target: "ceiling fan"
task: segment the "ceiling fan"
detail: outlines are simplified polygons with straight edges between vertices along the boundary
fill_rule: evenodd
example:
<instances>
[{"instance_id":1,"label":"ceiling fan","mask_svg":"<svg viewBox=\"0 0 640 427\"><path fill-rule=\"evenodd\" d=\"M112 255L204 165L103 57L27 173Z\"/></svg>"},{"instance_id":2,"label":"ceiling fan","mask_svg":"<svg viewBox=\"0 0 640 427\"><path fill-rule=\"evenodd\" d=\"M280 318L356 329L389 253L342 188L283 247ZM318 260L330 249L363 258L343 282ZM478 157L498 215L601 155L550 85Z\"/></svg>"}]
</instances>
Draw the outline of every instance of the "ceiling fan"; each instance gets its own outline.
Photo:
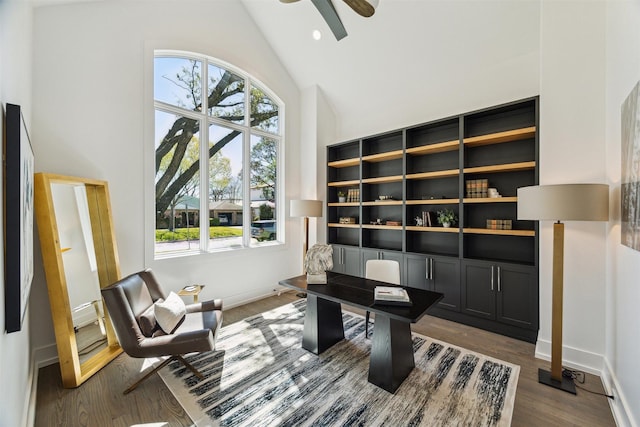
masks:
<instances>
[{"instance_id":1,"label":"ceiling fan","mask_svg":"<svg viewBox=\"0 0 640 427\"><path fill-rule=\"evenodd\" d=\"M315 7L316 7L327 23L329 27L338 41L347 36L346 30L340 19L334 6L331 0L311 0ZM347 5L351 7L355 12L364 17L371 17L374 13L379 0L343 0ZM283 3L292 3L300 0L279 0Z\"/></svg>"}]
</instances>

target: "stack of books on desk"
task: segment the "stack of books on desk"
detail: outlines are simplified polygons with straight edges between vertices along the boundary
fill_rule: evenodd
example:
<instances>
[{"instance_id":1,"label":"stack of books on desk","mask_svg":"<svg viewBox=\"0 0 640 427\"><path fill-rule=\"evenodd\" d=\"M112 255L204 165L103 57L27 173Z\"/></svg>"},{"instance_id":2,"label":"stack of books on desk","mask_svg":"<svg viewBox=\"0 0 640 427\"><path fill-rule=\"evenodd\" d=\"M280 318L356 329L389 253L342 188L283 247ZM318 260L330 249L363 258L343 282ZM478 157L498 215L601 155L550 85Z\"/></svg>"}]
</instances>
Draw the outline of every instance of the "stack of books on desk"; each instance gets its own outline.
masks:
<instances>
[{"instance_id":1,"label":"stack of books on desk","mask_svg":"<svg viewBox=\"0 0 640 427\"><path fill-rule=\"evenodd\" d=\"M411 301L405 289L397 287L376 286L374 292L374 303L377 304L394 305L407 306L411 306Z\"/></svg>"}]
</instances>

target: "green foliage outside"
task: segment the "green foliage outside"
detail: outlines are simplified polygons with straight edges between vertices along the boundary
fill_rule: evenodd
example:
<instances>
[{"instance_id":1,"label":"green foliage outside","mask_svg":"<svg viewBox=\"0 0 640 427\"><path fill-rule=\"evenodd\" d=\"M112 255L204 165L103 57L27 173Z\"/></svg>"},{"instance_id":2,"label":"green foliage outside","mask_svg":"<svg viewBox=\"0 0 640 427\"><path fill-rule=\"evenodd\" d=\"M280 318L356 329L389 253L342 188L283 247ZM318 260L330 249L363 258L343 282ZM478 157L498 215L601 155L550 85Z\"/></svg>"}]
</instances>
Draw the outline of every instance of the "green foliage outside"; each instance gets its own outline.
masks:
<instances>
[{"instance_id":1,"label":"green foliage outside","mask_svg":"<svg viewBox=\"0 0 640 427\"><path fill-rule=\"evenodd\" d=\"M265 204L261 205L260 204L259 210L260 214L259 215L261 220L273 219L273 209L269 206Z\"/></svg>"},{"instance_id":2,"label":"green foliage outside","mask_svg":"<svg viewBox=\"0 0 640 427\"><path fill-rule=\"evenodd\" d=\"M199 227L192 227L188 228L176 228L173 232L165 229L155 231L156 237L156 242L169 242L176 241L195 240L199 239ZM235 237L242 236L242 230L237 228L227 227L218 227L209 227L209 234L210 238Z\"/></svg>"}]
</instances>

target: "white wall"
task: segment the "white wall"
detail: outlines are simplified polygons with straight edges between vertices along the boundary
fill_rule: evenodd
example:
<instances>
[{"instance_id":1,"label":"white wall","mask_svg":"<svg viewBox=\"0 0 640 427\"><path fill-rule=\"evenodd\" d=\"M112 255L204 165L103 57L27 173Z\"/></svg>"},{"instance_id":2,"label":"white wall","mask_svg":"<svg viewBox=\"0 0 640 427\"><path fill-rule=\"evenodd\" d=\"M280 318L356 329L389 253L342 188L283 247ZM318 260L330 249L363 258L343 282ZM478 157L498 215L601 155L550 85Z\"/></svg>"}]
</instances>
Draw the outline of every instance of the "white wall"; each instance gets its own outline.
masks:
<instances>
[{"instance_id":1,"label":"white wall","mask_svg":"<svg viewBox=\"0 0 640 427\"><path fill-rule=\"evenodd\" d=\"M330 54L340 74L331 87L325 88L329 100L340 97L336 93L346 86L354 87L345 90L352 96L348 101L350 114L337 114L337 141L346 141L537 95L539 94L539 22L540 4L536 1L499 2L487 1L390 1L381 4L377 13L384 14L392 29L401 29L404 37L396 38L382 28L363 47L356 60L368 66L348 66L357 58L345 57L340 45ZM442 30L434 35L433 28ZM376 25L367 21L366 26Z\"/></svg>"},{"instance_id":2,"label":"white wall","mask_svg":"<svg viewBox=\"0 0 640 427\"><path fill-rule=\"evenodd\" d=\"M34 126L33 136L37 170L102 179L108 181L122 274L128 274L147 267L153 268L166 290L177 290L186 284L201 283L206 285L200 299L221 297L227 306L271 293L279 280L300 273L300 267L290 261L301 252L299 221L287 218L286 227L287 245L159 260L145 260L145 198L153 200L152 189L145 188L144 146L153 144L152 64L153 48L180 49L211 55L243 69L265 84L284 101L286 113L286 169L283 177L288 203L289 194L299 194L300 177L299 150L300 97L298 89L257 30L241 3L234 0L199 1L177 0L146 2L97 2L39 7L34 12L34 63L33 92L37 101L33 108ZM52 346L54 339L46 318L33 328L43 331L33 339L33 347ZM37 289L37 305L44 311L49 304L41 282Z\"/></svg>"},{"instance_id":3,"label":"white wall","mask_svg":"<svg viewBox=\"0 0 640 427\"><path fill-rule=\"evenodd\" d=\"M313 198L326 202L326 146L336 141L336 118L321 89L316 85L303 90L301 95L302 113L302 120L301 125L302 129L300 163L302 167L301 178L302 198ZM309 229L310 246L314 243L326 243L326 212L323 211L324 217L310 220Z\"/></svg>"},{"instance_id":4,"label":"white wall","mask_svg":"<svg viewBox=\"0 0 640 427\"><path fill-rule=\"evenodd\" d=\"M607 176L611 189L612 217L608 227L606 294L606 344L604 378L613 390L616 398L610 402L620 425L640 426L640 366L640 343L638 337L640 290L640 253L621 244L620 203L621 177L621 105L640 78L640 0L607 3L606 17L607 27L606 90L606 130Z\"/></svg>"},{"instance_id":5,"label":"white wall","mask_svg":"<svg viewBox=\"0 0 640 427\"><path fill-rule=\"evenodd\" d=\"M21 105L27 126L32 129L31 75L32 65L31 59L32 45L32 10L30 4L25 1L9 0L11 1L0 1L0 103L3 109L7 102ZM26 425L33 375L29 342L29 331L32 326L27 313L21 331L9 334L5 332L4 288L4 273L0 277L0 382L4 391L0 400L0 426L5 427ZM0 257L0 271L12 266L4 266L4 257ZM0 184L0 199L3 199L2 188ZM3 124L0 124L0 134L3 134ZM4 232L0 229L0 236Z\"/></svg>"},{"instance_id":6,"label":"white wall","mask_svg":"<svg viewBox=\"0 0 640 427\"><path fill-rule=\"evenodd\" d=\"M605 130L604 113L605 91L605 2L567 2L543 1L541 14L540 129L540 184L606 182L605 167ZM599 372L602 367L604 350L604 311L602 305L605 295L606 223L567 222L565 226L564 285L564 321L563 358L567 364L593 372ZM550 313L551 291L552 222L541 222L540 255L540 311L541 323L536 352L539 357L549 358L551 322Z\"/></svg>"}]
</instances>

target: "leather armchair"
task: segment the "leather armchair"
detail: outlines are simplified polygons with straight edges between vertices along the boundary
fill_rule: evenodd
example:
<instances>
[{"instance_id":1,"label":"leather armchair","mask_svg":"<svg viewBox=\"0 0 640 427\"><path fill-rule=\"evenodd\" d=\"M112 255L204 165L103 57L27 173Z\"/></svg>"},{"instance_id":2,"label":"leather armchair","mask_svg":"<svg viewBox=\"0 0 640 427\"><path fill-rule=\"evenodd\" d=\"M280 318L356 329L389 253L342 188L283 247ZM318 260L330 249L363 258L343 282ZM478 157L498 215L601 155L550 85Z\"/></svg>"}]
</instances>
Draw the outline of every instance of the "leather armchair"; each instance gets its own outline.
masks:
<instances>
[{"instance_id":1,"label":"leather armchair","mask_svg":"<svg viewBox=\"0 0 640 427\"><path fill-rule=\"evenodd\" d=\"M186 305L186 314L182 322L172 334L166 334L159 328L150 328L149 323L155 324L152 306L160 299L166 299L166 295L149 268L148 269L128 276L101 290L114 329L123 350L131 357L140 358L170 356L165 361L132 385L123 393L126 394L133 390L143 381L173 360L179 360L201 380L202 375L191 365L181 356L188 353L211 351L215 349L215 342L222 323L222 300L218 299Z\"/></svg>"}]
</instances>

